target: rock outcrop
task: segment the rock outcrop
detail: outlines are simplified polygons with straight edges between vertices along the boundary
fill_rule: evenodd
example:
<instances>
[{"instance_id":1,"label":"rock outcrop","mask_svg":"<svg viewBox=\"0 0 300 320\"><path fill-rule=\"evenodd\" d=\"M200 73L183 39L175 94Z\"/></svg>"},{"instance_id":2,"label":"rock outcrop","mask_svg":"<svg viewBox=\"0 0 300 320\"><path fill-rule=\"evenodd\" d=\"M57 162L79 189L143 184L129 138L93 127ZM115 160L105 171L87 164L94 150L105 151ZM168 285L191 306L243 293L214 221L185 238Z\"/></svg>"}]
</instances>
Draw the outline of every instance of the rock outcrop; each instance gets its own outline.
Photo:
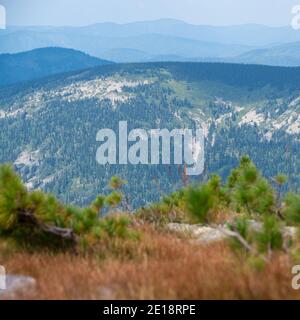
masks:
<instances>
[{"instance_id":1,"label":"rock outcrop","mask_svg":"<svg viewBox=\"0 0 300 320\"><path fill-rule=\"evenodd\" d=\"M28 295L28 293L33 293L36 288L36 281L34 278L20 275L6 275L6 289L4 290L0 290L0 299L14 299L18 296L24 294Z\"/></svg>"}]
</instances>

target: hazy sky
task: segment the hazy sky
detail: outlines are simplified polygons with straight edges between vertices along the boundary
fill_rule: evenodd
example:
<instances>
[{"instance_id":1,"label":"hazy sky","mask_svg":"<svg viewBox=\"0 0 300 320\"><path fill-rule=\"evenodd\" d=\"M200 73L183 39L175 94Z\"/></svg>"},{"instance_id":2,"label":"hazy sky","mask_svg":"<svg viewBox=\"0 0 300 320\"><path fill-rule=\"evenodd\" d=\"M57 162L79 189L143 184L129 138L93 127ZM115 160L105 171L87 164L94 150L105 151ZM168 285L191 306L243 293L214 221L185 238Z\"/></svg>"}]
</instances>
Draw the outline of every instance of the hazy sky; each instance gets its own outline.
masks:
<instances>
[{"instance_id":1,"label":"hazy sky","mask_svg":"<svg viewBox=\"0 0 300 320\"><path fill-rule=\"evenodd\" d=\"M109 21L122 23L126 22L146 20L151 20L163 18L173 18L196 24L223 25L254 23L269 25L289 25L292 17L291 10L294 5L300 4L300 0L0 0L0 4L6 7L8 25L86 25L99 22Z\"/></svg>"}]
</instances>

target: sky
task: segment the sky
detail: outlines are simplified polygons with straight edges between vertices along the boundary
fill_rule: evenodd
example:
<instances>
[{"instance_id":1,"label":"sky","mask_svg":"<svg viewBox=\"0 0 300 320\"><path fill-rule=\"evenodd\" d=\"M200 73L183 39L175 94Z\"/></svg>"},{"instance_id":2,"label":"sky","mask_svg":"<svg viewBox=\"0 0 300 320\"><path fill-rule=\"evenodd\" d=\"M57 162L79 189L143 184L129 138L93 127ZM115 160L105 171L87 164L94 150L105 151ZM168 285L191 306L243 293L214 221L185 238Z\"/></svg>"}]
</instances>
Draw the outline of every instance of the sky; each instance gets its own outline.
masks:
<instances>
[{"instance_id":1,"label":"sky","mask_svg":"<svg viewBox=\"0 0 300 320\"><path fill-rule=\"evenodd\" d=\"M291 10L296 5L300 5L300 0L0 0L0 4L6 8L8 25L31 25L80 26L103 22L111 22L124 23L136 21L153 20L165 18L179 19L187 22L199 25L235 25L253 23L274 26L280 26L289 25L292 18Z\"/></svg>"}]
</instances>

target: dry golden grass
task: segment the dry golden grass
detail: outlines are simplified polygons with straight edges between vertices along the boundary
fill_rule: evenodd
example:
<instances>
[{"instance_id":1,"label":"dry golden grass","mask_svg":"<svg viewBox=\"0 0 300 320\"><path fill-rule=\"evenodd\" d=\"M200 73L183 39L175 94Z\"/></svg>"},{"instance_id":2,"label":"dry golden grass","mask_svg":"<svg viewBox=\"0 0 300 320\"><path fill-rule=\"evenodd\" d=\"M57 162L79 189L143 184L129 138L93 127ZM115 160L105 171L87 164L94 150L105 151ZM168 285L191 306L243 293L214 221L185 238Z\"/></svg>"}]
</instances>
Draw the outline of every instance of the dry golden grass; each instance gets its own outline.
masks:
<instances>
[{"instance_id":1,"label":"dry golden grass","mask_svg":"<svg viewBox=\"0 0 300 320\"><path fill-rule=\"evenodd\" d=\"M293 264L286 255L278 255L264 268L260 270L251 267L245 257L239 256L226 244L222 243L206 246L193 245L187 241L178 239L170 234L164 234L153 230L149 227L144 227L144 233L140 241L128 241L115 243L109 248L96 248L104 251L98 257L92 256L74 256L67 254L36 253L32 254L22 252L10 254L1 257L1 263L6 266L8 273L32 276L37 280L37 291L30 295L17 296L18 299L163 299L300 299L300 292L291 289L291 268Z\"/></svg>"}]
</instances>

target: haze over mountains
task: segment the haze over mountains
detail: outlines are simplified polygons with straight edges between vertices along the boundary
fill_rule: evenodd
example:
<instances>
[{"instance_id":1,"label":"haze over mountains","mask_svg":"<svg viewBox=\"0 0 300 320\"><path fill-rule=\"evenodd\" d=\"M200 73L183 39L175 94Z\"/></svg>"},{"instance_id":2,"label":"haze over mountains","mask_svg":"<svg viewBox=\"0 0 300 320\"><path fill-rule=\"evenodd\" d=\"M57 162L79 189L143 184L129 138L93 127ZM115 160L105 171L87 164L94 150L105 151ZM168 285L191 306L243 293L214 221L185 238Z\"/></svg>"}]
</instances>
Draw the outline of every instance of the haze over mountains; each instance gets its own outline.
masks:
<instances>
[{"instance_id":1,"label":"haze over mountains","mask_svg":"<svg viewBox=\"0 0 300 320\"><path fill-rule=\"evenodd\" d=\"M275 46L270 48L258 49L250 51L240 55L240 56L233 59L228 59L232 62L241 63L260 64L267 65L290 66L300 66L300 42L292 42L294 43L283 44Z\"/></svg>"},{"instance_id":2,"label":"haze over mountains","mask_svg":"<svg viewBox=\"0 0 300 320\"><path fill-rule=\"evenodd\" d=\"M51 47L53 48L44 48L16 54L0 54L0 85L7 85L23 81L36 79L56 74L88 68L108 64L111 62L93 57L76 50L59 48Z\"/></svg>"},{"instance_id":3,"label":"haze over mountains","mask_svg":"<svg viewBox=\"0 0 300 320\"><path fill-rule=\"evenodd\" d=\"M163 19L165 20L138 22L125 24L107 23L101 23L84 27L10 27L6 30L0 30L0 53L15 53L45 47L59 47L70 48L82 51L99 58L119 62L175 61L219 61L291 66L300 65L300 32L288 27L272 27L257 25L246 25L221 27L213 26L201 26L193 25L177 20Z\"/></svg>"}]
</instances>

